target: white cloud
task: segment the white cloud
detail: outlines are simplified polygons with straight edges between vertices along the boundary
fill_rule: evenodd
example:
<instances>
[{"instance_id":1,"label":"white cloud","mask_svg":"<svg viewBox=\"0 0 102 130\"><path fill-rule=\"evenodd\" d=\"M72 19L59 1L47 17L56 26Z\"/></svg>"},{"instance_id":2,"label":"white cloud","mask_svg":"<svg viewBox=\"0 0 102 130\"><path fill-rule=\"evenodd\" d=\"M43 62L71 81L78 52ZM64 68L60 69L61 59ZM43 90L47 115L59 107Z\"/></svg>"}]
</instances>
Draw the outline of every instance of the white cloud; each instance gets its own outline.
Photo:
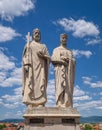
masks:
<instances>
[{"instance_id":1,"label":"white cloud","mask_svg":"<svg viewBox=\"0 0 102 130\"><path fill-rule=\"evenodd\" d=\"M23 112L21 111L17 111L16 115L15 113L15 118L19 118L18 119L22 118Z\"/></svg>"},{"instance_id":2,"label":"white cloud","mask_svg":"<svg viewBox=\"0 0 102 130\"><path fill-rule=\"evenodd\" d=\"M56 101L55 96L55 83L54 79L50 80L49 79L47 90L47 96L48 100L46 106L53 106L51 107L55 106L55 99Z\"/></svg>"},{"instance_id":3,"label":"white cloud","mask_svg":"<svg viewBox=\"0 0 102 130\"><path fill-rule=\"evenodd\" d=\"M11 109L15 109L17 106L17 105L6 103L4 103L4 107Z\"/></svg>"},{"instance_id":4,"label":"white cloud","mask_svg":"<svg viewBox=\"0 0 102 130\"><path fill-rule=\"evenodd\" d=\"M14 68L15 68L15 63L11 61L11 59L6 55L5 55L3 51L0 51L0 70L10 70Z\"/></svg>"},{"instance_id":5,"label":"white cloud","mask_svg":"<svg viewBox=\"0 0 102 130\"><path fill-rule=\"evenodd\" d=\"M3 101L4 100L0 99L0 105L3 105Z\"/></svg>"},{"instance_id":6,"label":"white cloud","mask_svg":"<svg viewBox=\"0 0 102 130\"><path fill-rule=\"evenodd\" d=\"M14 94L10 95L7 94L2 96L2 98L3 106L7 108L12 109L19 107L22 103L22 96L21 91L22 93L22 88L20 87L15 89L14 90Z\"/></svg>"},{"instance_id":7,"label":"white cloud","mask_svg":"<svg viewBox=\"0 0 102 130\"><path fill-rule=\"evenodd\" d=\"M80 101L87 100L91 100L92 98L91 97L87 95L85 95L78 97L74 97L74 101L79 101L82 100Z\"/></svg>"},{"instance_id":8,"label":"white cloud","mask_svg":"<svg viewBox=\"0 0 102 130\"><path fill-rule=\"evenodd\" d=\"M17 95L21 96L22 94L22 88L20 87L15 89L14 88L14 93Z\"/></svg>"},{"instance_id":9,"label":"white cloud","mask_svg":"<svg viewBox=\"0 0 102 130\"><path fill-rule=\"evenodd\" d=\"M92 99L91 97L86 94L88 93L80 89L80 88L77 84L74 88L74 97L73 98L74 102L79 101L89 100Z\"/></svg>"},{"instance_id":10,"label":"white cloud","mask_svg":"<svg viewBox=\"0 0 102 130\"><path fill-rule=\"evenodd\" d=\"M5 27L7 26L0 25L0 42L4 42L9 41L18 36L22 36L20 34L15 31L15 30L10 27Z\"/></svg>"},{"instance_id":11,"label":"white cloud","mask_svg":"<svg viewBox=\"0 0 102 130\"><path fill-rule=\"evenodd\" d=\"M102 92L100 92L99 95L102 95Z\"/></svg>"},{"instance_id":12,"label":"white cloud","mask_svg":"<svg viewBox=\"0 0 102 130\"><path fill-rule=\"evenodd\" d=\"M9 50L5 47L0 47L0 51L7 51Z\"/></svg>"},{"instance_id":13,"label":"white cloud","mask_svg":"<svg viewBox=\"0 0 102 130\"><path fill-rule=\"evenodd\" d=\"M75 20L71 18L70 19L64 18L63 18L59 20L56 21L58 22L54 22L54 24L58 24L64 28L64 30L69 32L69 31L73 32L73 36L77 37L82 38L86 36L94 36L94 37L98 36L100 32L97 25L96 25L92 22L85 21L84 19Z\"/></svg>"},{"instance_id":14,"label":"white cloud","mask_svg":"<svg viewBox=\"0 0 102 130\"><path fill-rule=\"evenodd\" d=\"M81 90L79 86L77 84L74 88L74 96L80 96L85 95L85 91Z\"/></svg>"},{"instance_id":15,"label":"white cloud","mask_svg":"<svg viewBox=\"0 0 102 130\"><path fill-rule=\"evenodd\" d=\"M0 0L0 14L1 18L7 21L12 21L13 20L15 16L25 16L23 15L27 14L28 11L34 9L35 7L35 0Z\"/></svg>"},{"instance_id":16,"label":"white cloud","mask_svg":"<svg viewBox=\"0 0 102 130\"><path fill-rule=\"evenodd\" d=\"M15 85L20 86L22 81L22 72L20 71L22 71L21 67L17 68L19 67L16 67L16 63L14 62L15 60L16 59L11 57L13 56L9 56L5 55L5 53L4 52L0 50L0 86L3 87L11 87Z\"/></svg>"},{"instance_id":17,"label":"white cloud","mask_svg":"<svg viewBox=\"0 0 102 130\"><path fill-rule=\"evenodd\" d=\"M6 94L1 96L0 101L0 105L2 105L2 107L8 111L7 113L5 112L3 117L10 117L8 118L12 117L12 113L13 115L14 113L15 117L19 117L17 116L22 115L24 114L20 113L19 108L24 107L23 103L22 102L22 87L20 87L22 83L21 84L22 78L22 74L21 70L22 71L21 67L17 67L17 63L16 65L17 59L15 57L11 56L8 54L8 50L5 48L0 48L0 87L15 87L15 88L12 93L11 95L8 90L6 93ZM9 111L11 112L12 111L11 115L10 113L9 115ZM12 110L16 109L15 110L15 111ZM16 110L16 114L15 112ZM18 114L17 112L18 110Z\"/></svg>"},{"instance_id":18,"label":"white cloud","mask_svg":"<svg viewBox=\"0 0 102 130\"><path fill-rule=\"evenodd\" d=\"M92 88L102 88L102 81L98 81L94 82L92 80L94 79L91 77L92 78L88 77L82 77L83 79L84 84L85 84L91 87Z\"/></svg>"},{"instance_id":19,"label":"white cloud","mask_svg":"<svg viewBox=\"0 0 102 130\"><path fill-rule=\"evenodd\" d=\"M49 73L52 75L54 75L54 67L52 63L50 65Z\"/></svg>"},{"instance_id":20,"label":"white cloud","mask_svg":"<svg viewBox=\"0 0 102 130\"><path fill-rule=\"evenodd\" d=\"M13 114L13 118L16 119L22 119L23 115L23 112L20 110L16 110L16 112L14 112L13 110L11 111L8 112L8 111L4 113L3 117L4 119L8 119L11 118L12 120L12 116Z\"/></svg>"},{"instance_id":21,"label":"white cloud","mask_svg":"<svg viewBox=\"0 0 102 130\"><path fill-rule=\"evenodd\" d=\"M102 106L98 107L96 108L102 110Z\"/></svg>"},{"instance_id":22,"label":"white cloud","mask_svg":"<svg viewBox=\"0 0 102 130\"><path fill-rule=\"evenodd\" d=\"M102 107L102 101L100 100L92 100L94 101L85 102L80 105L78 106L80 106L80 110L85 110L93 108L95 109L99 109L99 107Z\"/></svg>"},{"instance_id":23,"label":"white cloud","mask_svg":"<svg viewBox=\"0 0 102 130\"><path fill-rule=\"evenodd\" d=\"M18 104L19 102L20 100L21 102L21 94L17 95L5 95L1 97L6 100L8 102L12 102Z\"/></svg>"},{"instance_id":24,"label":"white cloud","mask_svg":"<svg viewBox=\"0 0 102 130\"><path fill-rule=\"evenodd\" d=\"M15 77L12 77L10 74L10 76L5 78L1 83L0 86L5 87L13 87L14 85L18 85L16 86L21 85L21 78L18 78L15 74Z\"/></svg>"},{"instance_id":25,"label":"white cloud","mask_svg":"<svg viewBox=\"0 0 102 130\"><path fill-rule=\"evenodd\" d=\"M76 50L74 49L72 50L75 57L80 58L80 57L85 56L86 58L90 58L90 57L92 54L92 52L88 50L84 51L86 50Z\"/></svg>"},{"instance_id":26,"label":"white cloud","mask_svg":"<svg viewBox=\"0 0 102 130\"><path fill-rule=\"evenodd\" d=\"M100 44L102 41L102 39L98 37L99 38L89 39L88 38L86 45L93 45Z\"/></svg>"}]
</instances>

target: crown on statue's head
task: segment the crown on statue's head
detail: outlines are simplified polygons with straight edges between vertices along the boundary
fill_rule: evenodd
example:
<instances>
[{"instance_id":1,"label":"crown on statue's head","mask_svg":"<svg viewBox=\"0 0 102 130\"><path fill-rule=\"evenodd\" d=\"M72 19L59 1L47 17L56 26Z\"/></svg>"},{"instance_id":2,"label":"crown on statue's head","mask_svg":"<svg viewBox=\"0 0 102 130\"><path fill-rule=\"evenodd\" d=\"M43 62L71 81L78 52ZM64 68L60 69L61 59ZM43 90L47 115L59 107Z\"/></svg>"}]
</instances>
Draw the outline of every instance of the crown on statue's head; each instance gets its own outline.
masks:
<instances>
[{"instance_id":1,"label":"crown on statue's head","mask_svg":"<svg viewBox=\"0 0 102 130\"><path fill-rule=\"evenodd\" d=\"M60 34L60 37L64 37L68 38L68 34L64 33L65 34Z\"/></svg>"}]
</instances>

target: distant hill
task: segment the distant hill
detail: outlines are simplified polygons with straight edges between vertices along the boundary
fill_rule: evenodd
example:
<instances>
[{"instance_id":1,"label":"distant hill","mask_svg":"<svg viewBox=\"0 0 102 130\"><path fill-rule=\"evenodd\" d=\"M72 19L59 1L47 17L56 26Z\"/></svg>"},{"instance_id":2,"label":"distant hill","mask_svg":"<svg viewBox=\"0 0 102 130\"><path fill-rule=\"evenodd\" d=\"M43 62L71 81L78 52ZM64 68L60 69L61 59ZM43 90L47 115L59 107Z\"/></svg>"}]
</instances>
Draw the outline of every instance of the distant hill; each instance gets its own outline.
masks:
<instances>
[{"instance_id":1,"label":"distant hill","mask_svg":"<svg viewBox=\"0 0 102 130\"><path fill-rule=\"evenodd\" d=\"M80 123L102 123L102 116L94 116L90 117L81 117L80 119ZM19 123L20 122L24 122L24 119L3 119L5 120L0 120L0 122L12 122L15 123L13 122Z\"/></svg>"},{"instance_id":2,"label":"distant hill","mask_svg":"<svg viewBox=\"0 0 102 130\"><path fill-rule=\"evenodd\" d=\"M15 123L24 122L24 119L3 119L5 120L0 120L0 122L6 122Z\"/></svg>"},{"instance_id":3,"label":"distant hill","mask_svg":"<svg viewBox=\"0 0 102 130\"><path fill-rule=\"evenodd\" d=\"M81 123L102 123L102 116L94 116L90 117L81 117L80 120Z\"/></svg>"}]
</instances>

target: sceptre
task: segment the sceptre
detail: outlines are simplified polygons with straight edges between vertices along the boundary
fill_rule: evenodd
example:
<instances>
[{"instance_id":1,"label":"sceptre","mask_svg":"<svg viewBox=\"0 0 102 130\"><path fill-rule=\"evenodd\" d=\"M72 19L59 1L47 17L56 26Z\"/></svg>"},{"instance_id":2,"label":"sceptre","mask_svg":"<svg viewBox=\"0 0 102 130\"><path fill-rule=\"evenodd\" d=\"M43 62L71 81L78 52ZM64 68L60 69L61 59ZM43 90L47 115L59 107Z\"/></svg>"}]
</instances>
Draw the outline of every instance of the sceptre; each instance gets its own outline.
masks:
<instances>
[{"instance_id":1,"label":"sceptre","mask_svg":"<svg viewBox=\"0 0 102 130\"><path fill-rule=\"evenodd\" d=\"M27 39L27 62L29 65L29 53L30 41L30 32L28 32Z\"/></svg>"}]
</instances>

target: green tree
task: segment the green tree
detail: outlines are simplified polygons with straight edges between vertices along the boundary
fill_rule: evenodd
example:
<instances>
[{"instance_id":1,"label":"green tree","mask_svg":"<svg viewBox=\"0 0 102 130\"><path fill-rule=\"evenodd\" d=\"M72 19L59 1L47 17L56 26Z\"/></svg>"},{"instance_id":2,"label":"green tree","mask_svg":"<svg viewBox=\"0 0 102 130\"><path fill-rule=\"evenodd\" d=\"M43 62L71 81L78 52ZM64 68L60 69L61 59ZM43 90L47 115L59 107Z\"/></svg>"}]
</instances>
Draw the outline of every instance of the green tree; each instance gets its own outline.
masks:
<instances>
[{"instance_id":1,"label":"green tree","mask_svg":"<svg viewBox=\"0 0 102 130\"><path fill-rule=\"evenodd\" d=\"M1 130L6 127L5 124L0 124L0 130Z\"/></svg>"},{"instance_id":2,"label":"green tree","mask_svg":"<svg viewBox=\"0 0 102 130\"><path fill-rule=\"evenodd\" d=\"M84 130L92 130L91 126L87 124L86 123Z\"/></svg>"}]
</instances>

